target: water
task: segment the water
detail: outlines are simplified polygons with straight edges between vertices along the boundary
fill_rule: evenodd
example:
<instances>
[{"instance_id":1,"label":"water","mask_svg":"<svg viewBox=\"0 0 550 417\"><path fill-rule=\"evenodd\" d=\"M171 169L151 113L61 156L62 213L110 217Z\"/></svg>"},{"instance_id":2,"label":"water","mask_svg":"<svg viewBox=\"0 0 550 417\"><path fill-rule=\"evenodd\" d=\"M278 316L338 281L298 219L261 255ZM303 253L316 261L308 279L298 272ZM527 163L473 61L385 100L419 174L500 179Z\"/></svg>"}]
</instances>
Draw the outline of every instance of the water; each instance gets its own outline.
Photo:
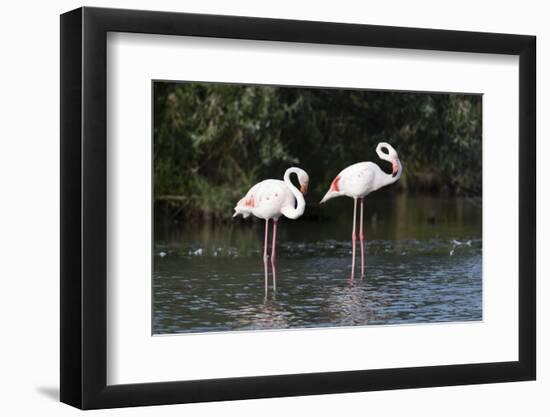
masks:
<instances>
[{"instance_id":1,"label":"water","mask_svg":"<svg viewBox=\"0 0 550 417\"><path fill-rule=\"evenodd\" d=\"M362 281L359 275L359 249L355 280L350 281L352 200L342 198L325 210L333 219L317 218L316 207L311 208L313 219L279 221L277 253L277 293L270 290L268 298L264 299L263 240L264 222L235 221L226 225L179 225L166 220L155 226L153 293L153 332L157 334L214 331L244 330L473 321L482 320L482 264L481 209L477 203L463 199L400 196L368 201L365 213L365 233L367 241L366 276Z\"/></svg>"}]
</instances>

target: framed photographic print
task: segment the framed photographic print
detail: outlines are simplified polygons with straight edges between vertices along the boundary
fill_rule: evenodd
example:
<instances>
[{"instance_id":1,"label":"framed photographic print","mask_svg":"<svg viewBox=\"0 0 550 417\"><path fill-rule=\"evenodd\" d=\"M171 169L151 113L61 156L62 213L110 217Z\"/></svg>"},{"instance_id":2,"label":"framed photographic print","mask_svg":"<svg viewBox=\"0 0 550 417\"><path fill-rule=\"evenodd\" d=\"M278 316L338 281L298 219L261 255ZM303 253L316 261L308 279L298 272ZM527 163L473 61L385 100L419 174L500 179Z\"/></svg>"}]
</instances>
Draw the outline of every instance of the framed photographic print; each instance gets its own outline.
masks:
<instances>
[{"instance_id":1,"label":"framed photographic print","mask_svg":"<svg viewBox=\"0 0 550 417\"><path fill-rule=\"evenodd\" d=\"M535 37L528 36L242 17L92 8L81 8L61 15L61 401L85 409L531 380L536 376L535 234Z\"/></svg>"}]
</instances>

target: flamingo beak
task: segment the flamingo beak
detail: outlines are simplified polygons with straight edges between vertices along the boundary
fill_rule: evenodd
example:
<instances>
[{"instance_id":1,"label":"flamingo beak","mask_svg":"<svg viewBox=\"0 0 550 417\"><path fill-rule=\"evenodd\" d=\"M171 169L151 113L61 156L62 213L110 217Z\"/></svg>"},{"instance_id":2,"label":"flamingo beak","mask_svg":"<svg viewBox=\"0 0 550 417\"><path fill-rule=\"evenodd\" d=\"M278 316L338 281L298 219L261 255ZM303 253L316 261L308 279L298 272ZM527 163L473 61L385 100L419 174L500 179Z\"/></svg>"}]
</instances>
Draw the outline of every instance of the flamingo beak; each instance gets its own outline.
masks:
<instances>
[{"instance_id":1,"label":"flamingo beak","mask_svg":"<svg viewBox=\"0 0 550 417\"><path fill-rule=\"evenodd\" d=\"M392 162L392 177L394 177L396 176L399 169L399 165L398 160L396 157Z\"/></svg>"},{"instance_id":2,"label":"flamingo beak","mask_svg":"<svg viewBox=\"0 0 550 417\"><path fill-rule=\"evenodd\" d=\"M301 184L300 192L304 195L306 195L308 190L308 183L303 183L305 184Z\"/></svg>"}]
</instances>

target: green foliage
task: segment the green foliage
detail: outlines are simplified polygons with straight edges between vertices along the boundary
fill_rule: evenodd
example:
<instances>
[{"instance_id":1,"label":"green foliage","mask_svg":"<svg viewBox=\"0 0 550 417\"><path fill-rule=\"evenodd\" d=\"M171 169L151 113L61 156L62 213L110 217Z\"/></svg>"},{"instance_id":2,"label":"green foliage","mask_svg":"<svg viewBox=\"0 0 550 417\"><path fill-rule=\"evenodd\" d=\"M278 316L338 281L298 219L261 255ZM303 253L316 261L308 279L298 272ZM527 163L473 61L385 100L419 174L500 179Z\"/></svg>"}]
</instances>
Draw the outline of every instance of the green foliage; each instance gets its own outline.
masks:
<instances>
[{"instance_id":1,"label":"green foliage","mask_svg":"<svg viewBox=\"0 0 550 417\"><path fill-rule=\"evenodd\" d=\"M154 189L156 200L169 201L172 196L186 216L200 216L214 218L228 218L236 202L253 184L264 178L281 178L285 169L291 165L299 165L310 173L312 192L321 195L339 171L351 163L366 160L378 161L385 169L385 163L378 160L374 150L378 142L387 141L395 147L404 166L403 176L399 183L401 188L412 191L425 189L460 194L477 195L481 194L481 95L408 93L356 90L296 88L219 84L154 82Z\"/></svg>"}]
</instances>

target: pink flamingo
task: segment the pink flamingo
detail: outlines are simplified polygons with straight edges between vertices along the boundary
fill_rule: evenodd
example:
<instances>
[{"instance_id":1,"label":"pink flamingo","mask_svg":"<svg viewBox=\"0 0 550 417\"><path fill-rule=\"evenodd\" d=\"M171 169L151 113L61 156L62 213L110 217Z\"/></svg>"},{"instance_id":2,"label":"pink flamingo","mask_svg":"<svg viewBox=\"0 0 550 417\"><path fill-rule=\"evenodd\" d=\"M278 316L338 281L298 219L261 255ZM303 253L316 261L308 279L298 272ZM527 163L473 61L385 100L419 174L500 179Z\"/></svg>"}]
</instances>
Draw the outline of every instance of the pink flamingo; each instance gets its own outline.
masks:
<instances>
[{"instance_id":1,"label":"pink flamingo","mask_svg":"<svg viewBox=\"0 0 550 417\"><path fill-rule=\"evenodd\" d=\"M332 182L330 188L320 203L322 204L333 198L341 196L347 196L354 199L353 223L352 234L352 260L351 279L354 280L355 262L356 232L356 222L357 200L359 199L361 204L360 213L360 233L361 255L361 278L364 278L364 245L363 222L363 198L372 192L395 182L400 178L402 171L402 167L397 153L393 147L387 143L383 142L378 144L376 151L380 159L391 162L392 166L392 174L385 173L378 165L372 162L361 162L351 165L340 172Z\"/></svg>"},{"instance_id":2,"label":"pink flamingo","mask_svg":"<svg viewBox=\"0 0 550 417\"><path fill-rule=\"evenodd\" d=\"M263 261L264 260L265 294L267 298L268 288L268 257L267 253L269 220L273 219L273 236L271 258L271 263L273 275L273 288L276 292L276 268L275 264L277 221L281 215L291 219L297 219L304 213L305 207L305 200L303 195L307 192L309 180L308 174L302 169L296 167L292 167L286 170L283 181L279 180L269 179L260 182L253 186L241 200L237 203L233 217L241 214L245 219L251 214L257 217L265 220L265 231ZM296 174L301 188L299 190L291 183L290 176L292 173Z\"/></svg>"}]
</instances>

